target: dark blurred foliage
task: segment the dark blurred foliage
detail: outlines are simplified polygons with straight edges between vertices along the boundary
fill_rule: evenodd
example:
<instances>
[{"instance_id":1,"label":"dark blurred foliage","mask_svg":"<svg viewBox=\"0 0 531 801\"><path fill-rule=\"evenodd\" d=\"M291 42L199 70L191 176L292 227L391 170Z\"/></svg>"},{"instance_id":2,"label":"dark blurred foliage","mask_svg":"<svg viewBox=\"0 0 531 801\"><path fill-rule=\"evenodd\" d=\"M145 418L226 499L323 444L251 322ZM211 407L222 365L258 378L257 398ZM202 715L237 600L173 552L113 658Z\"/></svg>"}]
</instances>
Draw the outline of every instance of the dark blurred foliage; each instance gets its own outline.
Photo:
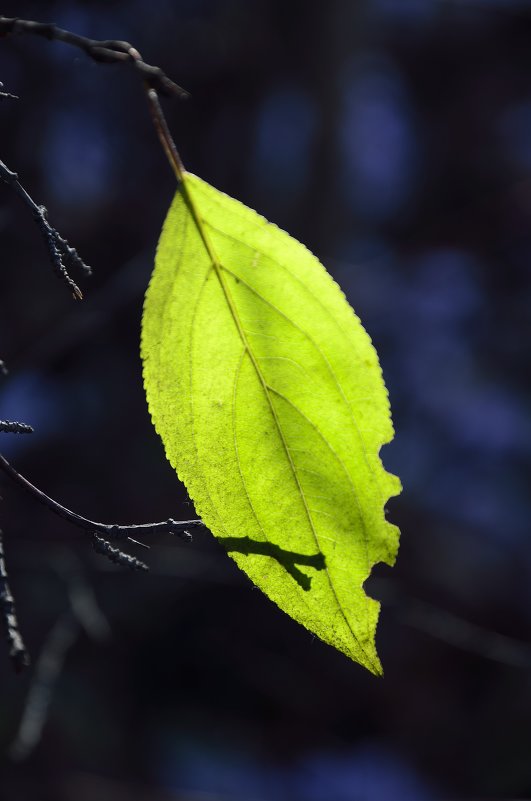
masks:
<instances>
[{"instance_id":1,"label":"dark blurred foliage","mask_svg":"<svg viewBox=\"0 0 531 801\"><path fill-rule=\"evenodd\" d=\"M397 436L382 454L387 467L403 477L404 494L389 504L389 517L402 528L402 546L395 570L376 568L370 591L396 601L383 606L378 642L387 675L378 681L290 620L249 584L206 531L190 546L161 536L148 555L152 573L124 575L94 555L81 532L58 520L3 478L0 517L22 628L34 660L68 602L68 566L76 558L109 621L113 637L102 645L79 632L66 656L40 743L24 762L9 759L32 673L16 676L6 658L0 659L0 798L4 801L160 801L426 801L438 797L531 798L531 541L530 534L531 2L524 0L331 0L325 3L269 0L170 0L5 2L1 13L50 21L91 37L127 39L191 93L190 100L163 104L187 168L271 218L311 247L338 280L376 343L391 397ZM21 100L1 102L1 155L95 271L79 304L53 276L38 232L27 211L7 186L0 186L0 354L11 370L0 391L0 417L32 423L36 434L25 438L2 435L1 449L36 485L77 511L99 521L138 522L193 515L152 429L143 394L138 348L142 296L150 275L156 240L176 184L152 128L140 84L132 70L95 64L67 45L23 38L0 40L0 78ZM488 629L476 654L473 638L460 619ZM494 632L523 641L516 652Z\"/></svg>"}]
</instances>

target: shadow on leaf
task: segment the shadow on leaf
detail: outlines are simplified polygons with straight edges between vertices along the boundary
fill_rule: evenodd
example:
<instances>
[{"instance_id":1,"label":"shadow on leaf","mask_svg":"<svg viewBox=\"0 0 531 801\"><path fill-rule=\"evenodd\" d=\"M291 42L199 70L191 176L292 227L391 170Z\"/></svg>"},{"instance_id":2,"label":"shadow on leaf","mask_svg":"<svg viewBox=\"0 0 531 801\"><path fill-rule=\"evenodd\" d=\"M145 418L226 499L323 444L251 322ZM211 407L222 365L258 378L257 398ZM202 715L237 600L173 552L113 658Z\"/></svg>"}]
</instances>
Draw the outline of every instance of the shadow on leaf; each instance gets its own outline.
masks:
<instances>
[{"instance_id":1,"label":"shadow on leaf","mask_svg":"<svg viewBox=\"0 0 531 801\"><path fill-rule=\"evenodd\" d=\"M297 582L303 590L310 591L312 578L299 569L299 565L308 566L320 571L325 568L325 558L321 552L311 555L307 555L287 550L268 542L255 541L248 537L217 537L218 541L223 545L228 552L237 552L246 555L252 554L269 556L277 560Z\"/></svg>"}]
</instances>

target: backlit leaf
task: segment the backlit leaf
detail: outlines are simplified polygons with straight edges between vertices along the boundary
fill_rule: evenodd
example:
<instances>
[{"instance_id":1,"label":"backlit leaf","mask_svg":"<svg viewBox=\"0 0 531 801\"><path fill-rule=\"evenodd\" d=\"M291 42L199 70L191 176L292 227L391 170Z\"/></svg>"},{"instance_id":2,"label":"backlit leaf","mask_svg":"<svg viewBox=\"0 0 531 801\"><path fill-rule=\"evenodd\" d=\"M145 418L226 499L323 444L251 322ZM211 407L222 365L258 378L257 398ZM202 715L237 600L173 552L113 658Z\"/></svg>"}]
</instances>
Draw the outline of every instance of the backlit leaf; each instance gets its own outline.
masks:
<instances>
[{"instance_id":1,"label":"backlit leaf","mask_svg":"<svg viewBox=\"0 0 531 801\"><path fill-rule=\"evenodd\" d=\"M344 295L317 259L300 243L240 203L186 172L164 224L144 309L142 340L145 385L150 412L167 454L206 525L220 539L240 567L278 606L321 638L377 674L382 673L374 642L379 604L364 593L363 585L376 561L393 564L398 546L398 530L384 519L384 503L400 491L400 481L383 469L378 451L393 435L387 396L375 350Z\"/></svg>"}]
</instances>

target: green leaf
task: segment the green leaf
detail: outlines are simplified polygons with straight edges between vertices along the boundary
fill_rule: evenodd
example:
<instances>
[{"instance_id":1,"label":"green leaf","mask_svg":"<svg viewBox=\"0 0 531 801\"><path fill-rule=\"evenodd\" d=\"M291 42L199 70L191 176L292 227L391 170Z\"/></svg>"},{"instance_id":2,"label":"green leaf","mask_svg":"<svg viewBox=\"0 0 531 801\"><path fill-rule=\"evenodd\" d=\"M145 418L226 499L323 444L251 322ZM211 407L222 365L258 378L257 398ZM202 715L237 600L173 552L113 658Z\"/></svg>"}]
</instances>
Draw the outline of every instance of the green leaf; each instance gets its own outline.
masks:
<instances>
[{"instance_id":1,"label":"green leaf","mask_svg":"<svg viewBox=\"0 0 531 801\"><path fill-rule=\"evenodd\" d=\"M382 468L379 448L393 437L388 399L374 347L335 281L304 246L248 208L186 172L164 224L143 314L142 349L145 385L150 412L169 459L185 485L202 520L225 545L239 566L278 606L321 638L378 675L383 672L373 643L380 604L366 595L362 586L376 561L393 565L398 547L398 529L385 521L384 503L400 491L400 481Z\"/></svg>"}]
</instances>

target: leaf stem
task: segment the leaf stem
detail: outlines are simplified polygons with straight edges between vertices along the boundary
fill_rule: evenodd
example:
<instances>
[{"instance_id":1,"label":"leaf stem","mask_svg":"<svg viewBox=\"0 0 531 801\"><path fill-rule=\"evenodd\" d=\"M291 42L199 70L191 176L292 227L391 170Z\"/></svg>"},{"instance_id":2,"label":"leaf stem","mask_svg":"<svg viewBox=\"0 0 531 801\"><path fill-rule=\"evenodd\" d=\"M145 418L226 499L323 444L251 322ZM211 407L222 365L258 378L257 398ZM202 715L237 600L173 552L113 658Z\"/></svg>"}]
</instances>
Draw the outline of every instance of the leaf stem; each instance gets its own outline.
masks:
<instances>
[{"instance_id":1,"label":"leaf stem","mask_svg":"<svg viewBox=\"0 0 531 801\"><path fill-rule=\"evenodd\" d=\"M155 89L151 88L146 83L146 91L147 99L153 123L158 136L164 151L179 183L183 184L183 179L186 172L172 136L160 103L158 95Z\"/></svg>"}]
</instances>

